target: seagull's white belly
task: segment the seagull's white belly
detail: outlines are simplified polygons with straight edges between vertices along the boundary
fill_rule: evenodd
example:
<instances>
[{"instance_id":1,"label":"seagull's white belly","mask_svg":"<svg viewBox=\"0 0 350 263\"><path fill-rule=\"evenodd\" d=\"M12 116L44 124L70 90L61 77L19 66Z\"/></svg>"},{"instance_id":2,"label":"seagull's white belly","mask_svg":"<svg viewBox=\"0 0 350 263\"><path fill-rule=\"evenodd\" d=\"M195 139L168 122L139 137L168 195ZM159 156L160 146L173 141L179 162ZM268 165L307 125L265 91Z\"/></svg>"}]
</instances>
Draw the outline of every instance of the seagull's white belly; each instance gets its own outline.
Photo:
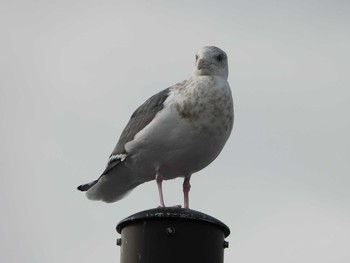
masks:
<instances>
[{"instance_id":1,"label":"seagull's white belly","mask_svg":"<svg viewBox=\"0 0 350 263\"><path fill-rule=\"evenodd\" d=\"M126 160L126 165L132 166L135 173L134 178L138 180L148 181L154 179L157 170L166 179L172 179L178 177L191 175L193 173L204 168L214 160L221 151L231 132L233 119L232 104L232 99L229 87L211 86L209 90L205 85L198 95L193 92L187 98L175 91L168 101L162 111L158 113L153 121L135 136L134 140L127 143L125 148L130 158ZM203 96L203 92L210 92L214 94L207 94ZM206 78L205 83L209 83ZM198 80L195 84L198 86Z\"/></svg>"},{"instance_id":2,"label":"seagull's white belly","mask_svg":"<svg viewBox=\"0 0 350 263\"><path fill-rule=\"evenodd\" d=\"M225 134L218 134L217 131L208 131L204 134L199 134L192 126L192 125L175 113L163 115L166 120L162 120L163 116L160 116L159 123L148 127L133 140L125 146L128 153L132 160L132 166L136 173L142 174L150 180L154 179L157 168L165 179L172 179L176 177L189 175L205 167L215 159L222 149L229 136L229 131Z\"/></svg>"}]
</instances>

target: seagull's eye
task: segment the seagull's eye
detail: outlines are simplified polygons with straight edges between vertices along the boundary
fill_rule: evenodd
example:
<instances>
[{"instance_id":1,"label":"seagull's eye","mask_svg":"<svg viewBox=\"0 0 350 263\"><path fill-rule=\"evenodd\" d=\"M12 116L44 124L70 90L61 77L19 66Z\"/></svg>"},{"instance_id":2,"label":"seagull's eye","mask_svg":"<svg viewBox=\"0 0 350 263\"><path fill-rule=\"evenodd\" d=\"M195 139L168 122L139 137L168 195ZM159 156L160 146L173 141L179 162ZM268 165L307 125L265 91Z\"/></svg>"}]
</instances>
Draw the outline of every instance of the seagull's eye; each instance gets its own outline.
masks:
<instances>
[{"instance_id":1,"label":"seagull's eye","mask_svg":"<svg viewBox=\"0 0 350 263\"><path fill-rule=\"evenodd\" d=\"M218 57L217 55L216 60L220 62L224 59L224 55L222 54L218 55Z\"/></svg>"},{"instance_id":2,"label":"seagull's eye","mask_svg":"<svg viewBox=\"0 0 350 263\"><path fill-rule=\"evenodd\" d=\"M195 55L195 60L197 61L199 57L197 56L199 55Z\"/></svg>"}]
</instances>

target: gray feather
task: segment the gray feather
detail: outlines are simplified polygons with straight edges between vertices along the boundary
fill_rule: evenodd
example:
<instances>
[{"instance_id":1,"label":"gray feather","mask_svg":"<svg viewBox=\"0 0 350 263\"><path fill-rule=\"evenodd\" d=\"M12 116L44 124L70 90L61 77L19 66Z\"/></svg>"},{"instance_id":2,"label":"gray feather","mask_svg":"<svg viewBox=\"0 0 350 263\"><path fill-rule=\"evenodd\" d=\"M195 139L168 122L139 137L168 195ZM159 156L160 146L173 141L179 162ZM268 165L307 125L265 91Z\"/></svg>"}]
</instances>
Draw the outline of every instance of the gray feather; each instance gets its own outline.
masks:
<instances>
[{"instance_id":1,"label":"gray feather","mask_svg":"<svg viewBox=\"0 0 350 263\"><path fill-rule=\"evenodd\" d=\"M167 98L169 94L170 88L168 88L156 94L143 103L132 115L128 123L124 129L118 141L118 142L111 155L126 153L126 151L124 147L126 143L130 141L134 138L137 133L150 123L158 112L163 109L163 103Z\"/></svg>"}]
</instances>

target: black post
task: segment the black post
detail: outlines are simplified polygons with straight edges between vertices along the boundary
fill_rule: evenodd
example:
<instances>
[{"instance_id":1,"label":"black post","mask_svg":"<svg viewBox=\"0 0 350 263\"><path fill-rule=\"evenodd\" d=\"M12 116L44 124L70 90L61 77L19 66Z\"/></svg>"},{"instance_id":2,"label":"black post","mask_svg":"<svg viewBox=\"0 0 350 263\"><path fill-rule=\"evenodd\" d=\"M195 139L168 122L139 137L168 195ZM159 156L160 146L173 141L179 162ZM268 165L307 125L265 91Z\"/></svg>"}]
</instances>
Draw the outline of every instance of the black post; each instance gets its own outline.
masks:
<instances>
[{"instance_id":1,"label":"black post","mask_svg":"<svg viewBox=\"0 0 350 263\"><path fill-rule=\"evenodd\" d=\"M222 222L210 216L200 212L188 209L166 207L147 210L137 213L126 218L117 224L117 230L121 235L121 239L117 239L117 244L121 246L121 259L120 263L187 263L223 263L224 248L228 248L228 243L224 240L230 233L229 228Z\"/></svg>"}]
</instances>

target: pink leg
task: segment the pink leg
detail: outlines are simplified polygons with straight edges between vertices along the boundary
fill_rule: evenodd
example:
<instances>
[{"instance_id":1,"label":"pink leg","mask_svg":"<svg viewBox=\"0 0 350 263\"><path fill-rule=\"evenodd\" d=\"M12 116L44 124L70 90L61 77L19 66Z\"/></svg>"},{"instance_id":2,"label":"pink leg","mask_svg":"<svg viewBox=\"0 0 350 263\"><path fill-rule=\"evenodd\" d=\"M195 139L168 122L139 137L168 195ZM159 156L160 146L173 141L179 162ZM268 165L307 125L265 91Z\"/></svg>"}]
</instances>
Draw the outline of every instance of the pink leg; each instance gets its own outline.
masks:
<instances>
[{"instance_id":1,"label":"pink leg","mask_svg":"<svg viewBox=\"0 0 350 263\"><path fill-rule=\"evenodd\" d=\"M189 208L189 192L191 187L190 182L190 177L185 177L183 184L184 201L184 208Z\"/></svg>"},{"instance_id":2,"label":"pink leg","mask_svg":"<svg viewBox=\"0 0 350 263\"><path fill-rule=\"evenodd\" d=\"M158 173L158 172L157 170L156 176L156 180L158 188L159 195L160 201L160 207L165 207L163 195L162 188L163 177Z\"/></svg>"}]
</instances>

